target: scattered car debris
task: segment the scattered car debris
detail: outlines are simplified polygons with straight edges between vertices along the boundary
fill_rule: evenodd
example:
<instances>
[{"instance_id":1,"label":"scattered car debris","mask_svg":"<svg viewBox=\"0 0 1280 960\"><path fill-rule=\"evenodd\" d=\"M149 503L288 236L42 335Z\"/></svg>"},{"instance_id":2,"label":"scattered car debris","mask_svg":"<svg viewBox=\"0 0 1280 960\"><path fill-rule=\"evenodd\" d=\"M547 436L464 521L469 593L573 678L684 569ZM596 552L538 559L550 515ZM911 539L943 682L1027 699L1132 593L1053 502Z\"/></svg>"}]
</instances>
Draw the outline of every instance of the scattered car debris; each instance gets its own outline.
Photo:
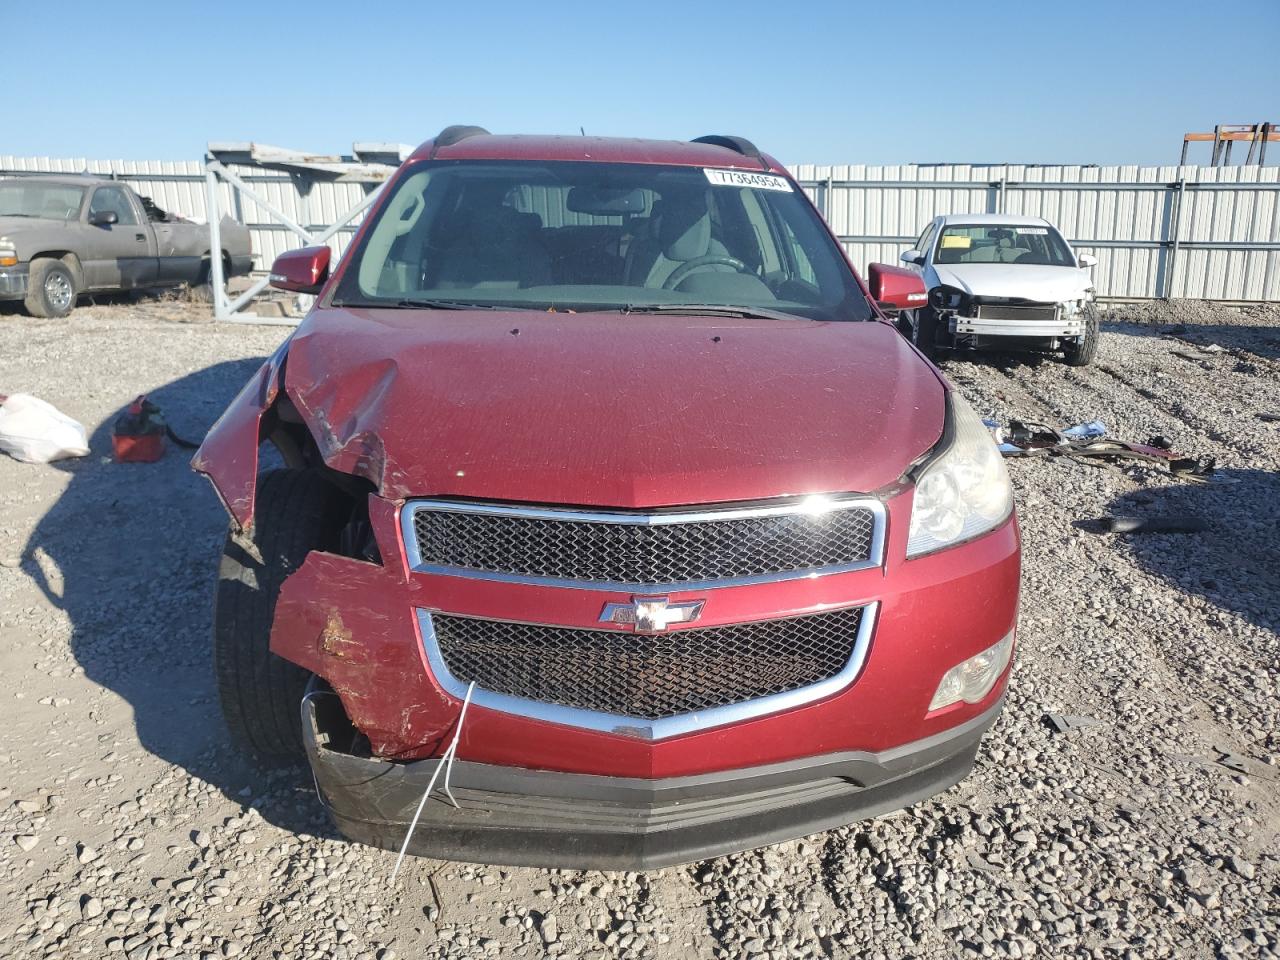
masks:
<instances>
[{"instance_id":1,"label":"scattered car debris","mask_svg":"<svg viewBox=\"0 0 1280 960\"><path fill-rule=\"evenodd\" d=\"M1228 752L1224 752L1216 759L1218 764L1231 770L1243 774L1248 774L1248 768L1244 758L1236 754Z\"/></svg>"},{"instance_id":2,"label":"scattered car debris","mask_svg":"<svg viewBox=\"0 0 1280 960\"><path fill-rule=\"evenodd\" d=\"M1079 729L1095 725L1100 721L1086 715L1067 715L1050 713L1045 716L1046 722L1056 733L1063 734Z\"/></svg>"},{"instance_id":3,"label":"scattered car debris","mask_svg":"<svg viewBox=\"0 0 1280 960\"><path fill-rule=\"evenodd\" d=\"M166 437L181 448L194 449L199 445L183 438L175 433L158 406L144 395L140 395L131 403L126 412L118 417L113 426L112 437L114 455L117 462L155 462L164 455Z\"/></svg>"},{"instance_id":4,"label":"scattered car debris","mask_svg":"<svg viewBox=\"0 0 1280 960\"><path fill-rule=\"evenodd\" d=\"M1106 431L1105 425L1100 421L1095 420L1073 426L1062 431L1061 436L1075 440L1105 437Z\"/></svg>"},{"instance_id":5,"label":"scattered car debris","mask_svg":"<svg viewBox=\"0 0 1280 960\"><path fill-rule=\"evenodd\" d=\"M163 456L166 424L159 408L144 396L138 396L124 413L113 424L112 441L115 459L119 462L155 462Z\"/></svg>"},{"instance_id":6,"label":"scattered car debris","mask_svg":"<svg viewBox=\"0 0 1280 960\"><path fill-rule=\"evenodd\" d=\"M1264 411L1257 414L1258 418L1266 422L1280 422L1280 412Z\"/></svg>"},{"instance_id":7,"label":"scattered car debris","mask_svg":"<svg viewBox=\"0 0 1280 960\"><path fill-rule=\"evenodd\" d=\"M0 395L0 450L22 462L33 463L45 463L60 459L86 456L89 452L86 430L82 424L64 414L48 403L32 395L19 393L8 396Z\"/></svg>"},{"instance_id":8,"label":"scattered car debris","mask_svg":"<svg viewBox=\"0 0 1280 960\"><path fill-rule=\"evenodd\" d=\"M1002 455L1006 457L1047 456L1052 455L1065 456L1084 462L1109 465L1119 462L1134 461L1164 466L1170 473L1193 482L1207 482L1216 467L1213 458L1188 457L1173 451L1169 440L1161 435L1142 443L1105 439L1105 426L1099 421L1091 421L1060 430L1050 425L1034 421L1011 419L1005 428L989 417L984 423L992 434Z\"/></svg>"},{"instance_id":9,"label":"scattered car debris","mask_svg":"<svg viewBox=\"0 0 1280 960\"><path fill-rule=\"evenodd\" d=\"M1107 530L1113 533L1146 533L1150 532L1171 533L1183 533L1202 532L1210 528L1208 522L1198 517L1152 517L1144 518L1117 516L1104 519Z\"/></svg>"}]
</instances>

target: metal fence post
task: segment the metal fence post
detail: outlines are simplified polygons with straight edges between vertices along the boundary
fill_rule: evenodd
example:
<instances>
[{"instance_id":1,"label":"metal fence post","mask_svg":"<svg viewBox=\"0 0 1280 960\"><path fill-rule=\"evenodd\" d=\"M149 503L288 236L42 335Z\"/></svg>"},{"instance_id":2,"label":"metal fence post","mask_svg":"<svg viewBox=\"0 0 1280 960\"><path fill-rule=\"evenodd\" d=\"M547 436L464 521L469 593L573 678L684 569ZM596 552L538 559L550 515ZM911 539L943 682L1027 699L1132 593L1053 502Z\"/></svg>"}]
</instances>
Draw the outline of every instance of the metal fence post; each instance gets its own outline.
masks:
<instances>
[{"instance_id":1,"label":"metal fence post","mask_svg":"<svg viewBox=\"0 0 1280 960\"><path fill-rule=\"evenodd\" d=\"M209 259L210 263L210 282L212 293L215 320L226 320L228 316L225 292L220 228L221 214L218 179L211 165L206 167L207 215L210 243Z\"/></svg>"},{"instance_id":2,"label":"metal fence post","mask_svg":"<svg viewBox=\"0 0 1280 960\"><path fill-rule=\"evenodd\" d=\"M1176 184L1176 191L1174 199L1174 208L1170 221L1170 239L1172 243L1166 264L1166 272L1163 297L1167 300L1172 298L1174 271L1180 246L1180 223L1185 195L1186 180L1180 176Z\"/></svg>"}]
</instances>

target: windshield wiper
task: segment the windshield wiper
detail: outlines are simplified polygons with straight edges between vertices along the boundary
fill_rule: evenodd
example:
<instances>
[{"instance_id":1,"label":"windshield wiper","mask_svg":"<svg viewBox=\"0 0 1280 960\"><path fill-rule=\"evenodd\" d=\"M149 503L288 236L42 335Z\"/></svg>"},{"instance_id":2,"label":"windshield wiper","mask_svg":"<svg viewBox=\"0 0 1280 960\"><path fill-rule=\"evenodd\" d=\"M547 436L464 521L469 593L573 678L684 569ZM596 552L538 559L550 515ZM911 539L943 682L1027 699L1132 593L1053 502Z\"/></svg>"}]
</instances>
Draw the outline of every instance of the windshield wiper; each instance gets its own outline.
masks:
<instances>
[{"instance_id":1,"label":"windshield wiper","mask_svg":"<svg viewBox=\"0 0 1280 960\"><path fill-rule=\"evenodd\" d=\"M395 300L379 300L355 298L334 298L333 306L378 309L431 309L454 310L496 310L515 309L496 304L467 302L443 299L419 298L402 298Z\"/></svg>"},{"instance_id":2,"label":"windshield wiper","mask_svg":"<svg viewBox=\"0 0 1280 960\"><path fill-rule=\"evenodd\" d=\"M681 313L693 315L702 314L751 318L798 321L807 321L805 317L771 309L718 304L653 303L655 304L629 304L622 307L621 312L625 314L638 313Z\"/></svg>"},{"instance_id":3,"label":"windshield wiper","mask_svg":"<svg viewBox=\"0 0 1280 960\"><path fill-rule=\"evenodd\" d=\"M501 305L441 299L422 299L406 298L398 300L393 303L379 304L377 306L390 306L398 308L435 309L456 310L497 310L512 309Z\"/></svg>"}]
</instances>

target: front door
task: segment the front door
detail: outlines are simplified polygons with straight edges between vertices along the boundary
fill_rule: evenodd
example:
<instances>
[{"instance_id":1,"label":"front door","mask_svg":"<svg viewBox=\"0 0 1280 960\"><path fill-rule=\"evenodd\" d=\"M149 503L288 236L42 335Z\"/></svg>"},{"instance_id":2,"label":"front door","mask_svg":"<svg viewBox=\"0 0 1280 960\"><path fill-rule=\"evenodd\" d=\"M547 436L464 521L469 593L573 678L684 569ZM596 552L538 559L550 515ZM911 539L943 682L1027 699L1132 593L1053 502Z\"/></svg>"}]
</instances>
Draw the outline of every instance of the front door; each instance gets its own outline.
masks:
<instances>
[{"instance_id":1,"label":"front door","mask_svg":"<svg viewBox=\"0 0 1280 960\"><path fill-rule=\"evenodd\" d=\"M155 282L157 265L154 240L149 226L141 221L140 216L127 192L122 187L102 186L95 189L88 211L88 236L82 263L87 287L91 289L130 289ZM101 213L115 213L116 223L96 225L92 222Z\"/></svg>"}]
</instances>

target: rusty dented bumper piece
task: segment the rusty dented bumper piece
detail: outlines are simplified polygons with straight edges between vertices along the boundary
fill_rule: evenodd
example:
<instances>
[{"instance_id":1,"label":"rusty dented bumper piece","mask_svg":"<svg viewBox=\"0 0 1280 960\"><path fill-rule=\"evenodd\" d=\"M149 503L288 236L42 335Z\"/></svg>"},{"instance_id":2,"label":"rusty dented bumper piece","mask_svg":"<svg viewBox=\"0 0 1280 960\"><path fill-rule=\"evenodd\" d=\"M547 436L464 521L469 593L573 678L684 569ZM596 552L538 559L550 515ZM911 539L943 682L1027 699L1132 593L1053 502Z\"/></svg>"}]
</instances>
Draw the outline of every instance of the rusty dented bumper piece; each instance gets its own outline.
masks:
<instances>
[{"instance_id":1,"label":"rusty dented bumper piece","mask_svg":"<svg viewBox=\"0 0 1280 960\"><path fill-rule=\"evenodd\" d=\"M944 733L882 753L846 752L718 773L651 780L553 772L456 761L449 780L457 809L446 798L439 781L425 806L408 851L445 859L519 866L624 870L657 869L793 839L892 811L943 791L966 776L972 768L980 738L997 717L1003 703ZM336 695L316 690L303 701L304 738L320 796L338 828L350 839L382 848L398 849L438 760L392 762L336 750L345 721Z\"/></svg>"}]
</instances>

